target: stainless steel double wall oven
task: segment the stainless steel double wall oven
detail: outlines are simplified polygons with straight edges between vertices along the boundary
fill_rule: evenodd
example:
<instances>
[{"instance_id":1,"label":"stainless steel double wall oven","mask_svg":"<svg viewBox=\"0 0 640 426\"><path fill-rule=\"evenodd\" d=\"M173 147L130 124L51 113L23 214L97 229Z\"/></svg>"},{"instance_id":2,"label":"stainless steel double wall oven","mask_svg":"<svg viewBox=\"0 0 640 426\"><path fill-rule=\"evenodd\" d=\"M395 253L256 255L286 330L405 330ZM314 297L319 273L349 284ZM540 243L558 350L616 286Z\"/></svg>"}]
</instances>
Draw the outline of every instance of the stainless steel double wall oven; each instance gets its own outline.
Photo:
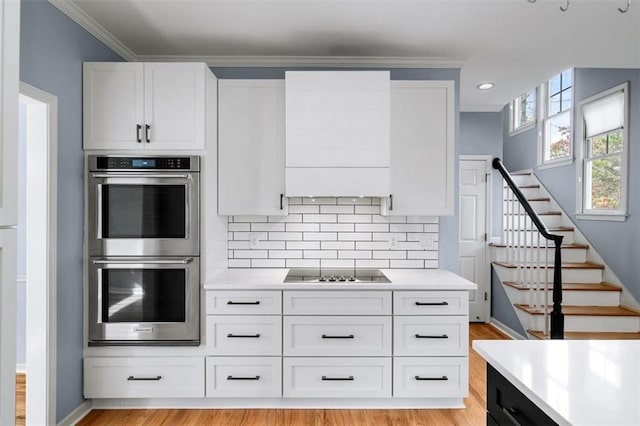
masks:
<instances>
[{"instance_id":1,"label":"stainless steel double wall oven","mask_svg":"<svg viewBox=\"0 0 640 426\"><path fill-rule=\"evenodd\" d=\"M136 156L90 155L88 159L88 247L89 345L198 345L200 332L199 322L200 196L200 157Z\"/></svg>"}]
</instances>

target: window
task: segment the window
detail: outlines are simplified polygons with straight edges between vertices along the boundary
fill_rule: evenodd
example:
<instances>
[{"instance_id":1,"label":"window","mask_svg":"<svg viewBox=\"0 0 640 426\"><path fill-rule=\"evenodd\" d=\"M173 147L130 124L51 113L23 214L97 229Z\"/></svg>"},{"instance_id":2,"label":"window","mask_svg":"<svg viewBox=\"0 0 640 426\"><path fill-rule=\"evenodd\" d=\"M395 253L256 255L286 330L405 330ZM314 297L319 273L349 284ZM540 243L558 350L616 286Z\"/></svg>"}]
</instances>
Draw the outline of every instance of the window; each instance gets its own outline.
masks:
<instances>
[{"instance_id":1,"label":"window","mask_svg":"<svg viewBox=\"0 0 640 426\"><path fill-rule=\"evenodd\" d=\"M510 109L510 135L516 134L529 129L533 127L535 123L536 101L536 90L534 89L518 97L511 102Z\"/></svg>"},{"instance_id":2,"label":"window","mask_svg":"<svg viewBox=\"0 0 640 426\"><path fill-rule=\"evenodd\" d=\"M582 128L581 166L580 186L582 213L577 216L582 219L595 219L624 220L626 215L627 159L628 155L627 120L628 85L626 83L580 102L580 116Z\"/></svg>"},{"instance_id":3,"label":"window","mask_svg":"<svg viewBox=\"0 0 640 426\"><path fill-rule=\"evenodd\" d=\"M573 160L571 115L573 88L572 89L573 77L572 70L567 70L555 76L542 87L544 106L540 108L542 128L540 134L540 148L539 165L562 165L569 164Z\"/></svg>"}]
</instances>

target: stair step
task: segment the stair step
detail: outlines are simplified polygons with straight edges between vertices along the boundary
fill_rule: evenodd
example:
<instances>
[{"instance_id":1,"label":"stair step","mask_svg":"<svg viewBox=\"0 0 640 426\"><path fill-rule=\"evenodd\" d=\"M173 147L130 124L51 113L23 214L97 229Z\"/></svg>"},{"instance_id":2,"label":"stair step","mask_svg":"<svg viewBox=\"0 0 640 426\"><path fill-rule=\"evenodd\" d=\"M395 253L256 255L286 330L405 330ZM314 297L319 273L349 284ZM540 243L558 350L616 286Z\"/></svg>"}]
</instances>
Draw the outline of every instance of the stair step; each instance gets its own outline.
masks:
<instances>
[{"instance_id":1,"label":"stair step","mask_svg":"<svg viewBox=\"0 0 640 426\"><path fill-rule=\"evenodd\" d=\"M592 284L588 283L562 283L562 291L594 291L617 292L622 292L621 288L606 282ZM521 291L528 291L529 287L522 284L510 281L503 282L503 284ZM553 283L548 283L542 284L541 282L541 287L544 286L550 291L553 287Z\"/></svg>"},{"instance_id":2,"label":"stair step","mask_svg":"<svg viewBox=\"0 0 640 426\"><path fill-rule=\"evenodd\" d=\"M562 311L565 316L592 316L615 317L640 317L640 312L620 306L562 306ZM544 314L543 310L539 308L520 304L515 304L514 306L519 309L536 316ZM548 312L550 313L553 306L549 306Z\"/></svg>"},{"instance_id":3,"label":"stair step","mask_svg":"<svg viewBox=\"0 0 640 426\"><path fill-rule=\"evenodd\" d=\"M564 340L640 340L640 333L628 332L564 332ZM544 340L550 338L541 331L527 330L527 333L539 339Z\"/></svg>"},{"instance_id":4,"label":"stair step","mask_svg":"<svg viewBox=\"0 0 640 426\"><path fill-rule=\"evenodd\" d=\"M561 247L563 249L588 249L589 245L585 244L571 243L566 244L562 244ZM523 248L546 248L543 246L532 245L528 244L529 245L520 245L510 246L508 247ZM489 246L500 248L504 248L508 245L500 243L490 243ZM547 248L552 249L555 247L551 245Z\"/></svg>"},{"instance_id":5,"label":"stair step","mask_svg":"<svg viewBox=\"0 0 640 426\"><path fill-rule=\"evenodd\" d=\"M521 189L535 189L540 188L540 185L538 184L526 184L522 185L517 186ZM509 185L504 185L504 188L507 188L508 186Z\"/></svg>"},{"instance_id":6,"label":"stair step","mask_svg":"<svg viewBox=\"0 0 640 426\"><path fill-rule=\"evenodd\" d=\"M547 211L543 212L537 212L538 216L560 216L563 214L559 211ZM527 212L522 211L519 215L522 216L527 216ZM515 213L509 213L509 215L513 215L517 216L519 214ZM508 213L503 213L503 215L508 215Z\"/></svg>"},{"instance_id":7,"label":"stair step","mask_svg":"<svg viewBox=\"0 0 640 426\"><path fill-rule=\"evenodd\" d=\"M594 263L590 262L586 262L582 263L562 263L562 269L604 269L604 265ZM507 268L512 269L518 268L518 264L494 261L493 264ZM525 269L540 269L538 268L547 269L551 269L555 267L552 263L548 265L532 266L526 266Z\"/></svg>"},{"instance_id":8,"label":"stair step","mask_svg":"<svg viewBox=\"0 0 640 426\"><path fill-rule=\"evenodd\" d=\"M549 202L552 200L548 197L531 197L526 199L530 202ZM511 200L505 199L502 200L506 202L509 201Z\"/></svg>"}]
</instances>

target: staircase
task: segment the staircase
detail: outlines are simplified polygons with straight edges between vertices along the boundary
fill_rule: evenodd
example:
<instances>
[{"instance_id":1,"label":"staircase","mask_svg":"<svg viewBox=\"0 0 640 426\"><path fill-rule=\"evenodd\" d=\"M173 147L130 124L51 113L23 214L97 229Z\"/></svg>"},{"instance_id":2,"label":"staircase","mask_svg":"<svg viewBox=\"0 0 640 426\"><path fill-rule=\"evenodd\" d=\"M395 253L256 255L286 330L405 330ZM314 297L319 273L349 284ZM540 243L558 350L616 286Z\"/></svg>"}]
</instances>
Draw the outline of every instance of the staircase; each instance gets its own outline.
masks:
<instances>
[{"instance_id":1,"label":"staircase","mask_svg":"<svg viewBox=\"0 0 640 426\"><path fill-rule=\"evenodd\" d=\"M563 236L561 248L562 306L565 339L640 339L640 312L637 308L621 305L621 295L638 306L612 272L604 264L598 255L574 226L570 219L558 206L531 172L510 173L512 179L550 233ZM555 246L542 236L505 182L503 214L503 229L501 243L492 244L493 266L518 317L529 338L546 339L550 334L549 318L552 308Z\"/></svg>"}]
</instances>

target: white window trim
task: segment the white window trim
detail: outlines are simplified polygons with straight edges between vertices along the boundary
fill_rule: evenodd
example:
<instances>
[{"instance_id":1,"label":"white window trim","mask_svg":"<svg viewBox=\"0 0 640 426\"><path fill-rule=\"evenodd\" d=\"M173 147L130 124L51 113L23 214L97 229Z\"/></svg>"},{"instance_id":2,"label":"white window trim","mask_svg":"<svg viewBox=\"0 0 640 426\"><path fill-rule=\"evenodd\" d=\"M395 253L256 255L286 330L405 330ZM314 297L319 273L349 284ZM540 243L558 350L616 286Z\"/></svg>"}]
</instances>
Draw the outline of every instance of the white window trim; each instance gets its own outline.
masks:
<instances>
[{"instance_id":1,"label":"white window trim","mask_svg":"<svg viewBox=\"0 0 640 426\"><path fill-rule=\"evenodd\" d=\"M629 170L628 166L629 156L629 84L626 82L621 84L580 101L577 106L577 122L581 124L575 129L576 139L580 142L576 148L577 167L576 168L577 177L576 182L576 218L583 220L614 221L625 221L628 216L628 174ZM621 194L621 209L616 211L594 210L585 210L584 205L584 158L585 143L584 136L585 132L583 110L584 105L605 97L622 90L624 93L624 121L623 132L624 148L621 157L621 165L622 169L621 174L622 183Z\"/></svg>"},{"instance_id":2,"label":"white window trim","mask_svg":"<svg viewBox=\"0 0 640 426\"><path fill-rule=\"evenodd\" d=\"M509 107L509 131L508 136L514 136L523 133L532 129L536 127L538 119L538 102L539 104L538 96L539 92L537 88L533 89L535 93L535 107L534 117L532 121L527 124L514 129L514 104L516 100L529 93L529 91L519 96L510 102Z\"/></svg>"},{"instance_id":3,"label":"white window trim","mask_svg":"<svg viewBox=\"0 0 640 426\"><path fill-rule=\"evenodd\" d=\"M575 71L572 67L571 71L572 105L567 111L569 110L571 130L570 138L571 155L564 158L544 161L544 152L545 148L544 143L545 125L547 117L546 116L548 108L548 92L549 80L542 84L538 89L537 108L538 113L537 126L538 131L537 144L538 159L536 169L541 170L570 165L574 163L575 155L575 117L574 111L575 103ZM561 111L557 115L565 111Z\"/></svg>"}]
</instances>

